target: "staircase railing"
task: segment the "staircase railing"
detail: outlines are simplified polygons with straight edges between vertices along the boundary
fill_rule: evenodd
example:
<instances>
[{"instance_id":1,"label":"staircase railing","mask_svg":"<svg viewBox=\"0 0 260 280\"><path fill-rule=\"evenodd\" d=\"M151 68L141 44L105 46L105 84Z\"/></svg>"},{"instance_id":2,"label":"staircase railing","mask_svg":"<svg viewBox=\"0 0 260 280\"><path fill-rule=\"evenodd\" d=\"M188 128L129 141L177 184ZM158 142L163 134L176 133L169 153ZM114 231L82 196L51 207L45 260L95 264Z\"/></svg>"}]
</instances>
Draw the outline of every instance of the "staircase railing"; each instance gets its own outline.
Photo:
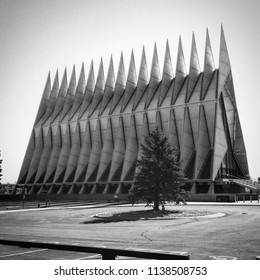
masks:
<instances>
[{"instance_id":1,"label":"staircase railing","mask_svg":"<svg viewBox=\"0 0 260 280\"><path fill-rule=\"evenodd\" d=\"M259 190L260 192L260 185L257 179L255 179L251 177L248 179L243 178L236 176L228 174L227 174L230 181L231 181L244 187L248 188L252 190Z\"/></svg>"}]
</instances>

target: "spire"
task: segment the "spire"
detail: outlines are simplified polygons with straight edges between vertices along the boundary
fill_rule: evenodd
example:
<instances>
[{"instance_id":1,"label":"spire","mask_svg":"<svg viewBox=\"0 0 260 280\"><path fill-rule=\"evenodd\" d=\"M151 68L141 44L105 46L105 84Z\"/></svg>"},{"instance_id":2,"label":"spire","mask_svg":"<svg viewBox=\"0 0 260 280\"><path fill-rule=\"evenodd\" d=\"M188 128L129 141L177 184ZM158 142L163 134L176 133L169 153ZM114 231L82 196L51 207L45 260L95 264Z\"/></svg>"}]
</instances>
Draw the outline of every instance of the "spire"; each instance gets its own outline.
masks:
<instances>
[{"instance_id":1,"label":"spire","mask_svg":"<svg viewBox=\"0 0 260 280\"><path fill-rule=\"evenodd\" d=\"M77 111L82 103L83 98L84 94L85 84L85 78L84 63L82 63L82 65L79 79L73 104L70 114L70 119L72 119L74 115Z\"/></svg>"},{"instance_id":2,"label":"spire","mask_svg":"<svg viewBox=\"0 0 260 280\"><path fill-rule=\"evenodd\" d=\"M59 82L58 71L57 69L54 81L50 95L47 108L43 118L42 124L45 123L48 118L49 118L55 107L56 102L59 90Z\"/></svg>"},{"instance_id":3,"label":"spire","mask_svg":"<svg viewBox=\"0 0 260 280\"><path fill-rule=\"evenodd\" d=\"M77 88L77 92L84 93L85 85L85 76L84 63L82 63L81 71L80 74L78 83Z\"/></svg>"},{"instance_id":4,"label":"spire","mask_svg":"<svg viewBox=\"0 0 260 280\"><path fill-rule=\"evenodd\" d=\"M202 95L202 99L204 99L206 92L208 88L214 72L215 68L214 60L211 46L208 29L206 31L206 42L205 47L204 66L203 76Z\"/></svg>"},{"instance_id":5,"label":"spire","mask_svg":"<svg viewBox=\"0 0 260 280\"><path fill-rule=\"evenodd\" d=\"M141 62L140 67L138 80L137 85L137 89L135 93L135 98L133 108L133 110L135 110L139 103L142 97L149 82L149 78L147 65L145 52L145 48L143 46Z\"/></svg>"},{"instance_id":6,"label":"spire","mask_svg":"<svg viewBox=\"0 0 260 280\"><path fill-rule=\"evenodd\" d=\"M125 92L122 107L122 112L124 111L127 105L133 94L137 84L137 79L135 63L134 54L133 50L132 49L131 55L129 67L127 79Z\"/></svg>"},{"instance_id":7,"label":"spire","mask_svg":"<svg viewBox=\"0 0 260 280\"><path fill-rule=\"evenodd\" d=\"M87 83L85 90L84 97L80 111L79 118L83 117L82 116L85 112L91 103L92 97L93 97L93 93L95 88L95 79L94 74L93 61L92 59L91 63L88 76Z\"/></svg>"},{"instance_id":8,"label":"spire","mask_svg":"<svg viewBox=\"0 0 260 280\"><path fill-rule=\"evenodd\" d=\"M194 33L193 31L192 39L192 43L190 61L189 78L188 83L188 87L186 101L188 102L193 91L199 76L201 71L200 70L200 66L199 61L196 44Z\"/></svg>"},{"instance_id":9,"label":"spire","mask_svg":"<svg viewBox=\"0 0 260 280\"><path fill-rule=\"evenodd\" d=\"M73 94L75 93L76 83L76 76L75 65L73 65L73 68L70 81L68 91L69 94Z\"/></svg>"},{"instance_id":10,"label":"spire","mask_svg":"<svg viewBox=\"0 0 260 280\"><path fill-rule=\"evenodd\" d=\"M223 27L221 24L221 31L220 44L219 63L219 84L218 95L220 94L221 90L225 83L228 77L231 72L231 67L228 52L225 37Z\"/></svg>"},{"instance_id":11,"label":"spire","mask_svg":"<svg viewBox=\"0 0 260 280\"><path fill-rule=\"evenodd\" d=\"M51 90L51 84L50 73L49 71L47 78L44 90L42 96L40 104L37 115L35 121L34 125L36 125L39 121L44 115L47 108L49 98Z\"/></svg>"},{"instance_id":12,"label":"spire","mask_svg":"<svg viewBox=\"0 0 260 280\"><path fill-rule=\"evenodd\" d=\"M73 68L69 85L67 93L64 104L63 109L61 113L60 121L62 121L69 111L73 103L74 95L75 95L76 85L76 79L75 66L74 64Z\"/></svg>"},{"instance_id":13,"label":"spire","mask_svg":"<svg viewBox=\"0 0 260 280\"><path fill-rule=\"evenodd\" d=\"M184 56L181 39L181 35L179 38L179 42L177 60L176 71L174 83L174 90L171 103L174 104L175 101L179 93L185 79L186 75L186 69Z\"/></svg>"},{"instance_id":14,"label":"spire","mask_svg":"<svg viewBox=\"0 0 260 280\"><path fill-rule=\"evenodd\" d=\"M90 117L96 109L99 103L102 98L105 85L104 71L103 66L103 62L102 58L101 58L98 75L96 83L95 88L91 105L89 116Z\"/></svg>"},{"instance_id":15,"label":"spire","mask_svg":"<svg viewBox=\"0 0 260 280\"><path fill-rule=\"evenodd\" d=\"M154 45L153 59L152 62L150 78L148 94L145 106L145 108L147 108L152 100L157 89L161 79L160 69L158 57L156 43Z\"/></svg>"},{"instance_id":16,"label":"spire","mask_svg":"<svg viewBox=\"0 0 260 280\"><path fill-rule=\"evenodd\" d=\"M115 86L115 79L114 72L113 59L111 54L110 61L108 71L105 88L103 96L101 105L100 112L99 114L101 115L108 105L108 104L111 99L112 98Z\"/></svg>"},{"instance_id":17,"label":"spire","mask_svg":"<svg viewBox=\"0 0 260 280\"><path fill-rule=\"evenodd\" d=\"M110 110L110 114L112 114L113 111L118 103L124 92L126 85L125 69L124 66L123 53L121 52L120 60L119 65L116 82L115 87L114 95L113 98Z\"/></svg>"},{"instance_id":18,"label":"spire","mask_svg":"<svg viewBox=\"0 0 260 280\"><path fill-rule=\"evenodd\" d=\"M59 81L58 68L56 71L55 77L52 88L52 91L56 90L57 92L59 89Z\"/></svg>"},{"instance_id":19,"label":"spire","mask_svg":"<svg viewBox=\"0 0 260 280\"><path fill-rule=\"evenodd\" d=\"M61 85L59 91L57 99L55 106L54 111L51 118L51 122L53 122L57 116L58 116L61 111L63 107L67 91L67 73L66 68L65 68L63 76Z\"/></svg>"},{"instance_id":20,"label":"spire","mask_svg":"<svg viewBox=\"0 0 260 280\"><path fill-rule=\"evenodd\" d=\"M167 39L166 46L164 61L164 65L163 69L162 82L160 92L159 106L161 106L162 103L168 91L170 85L174 77L173 72L172 64L170 52L168 40Z\"/></svg>"}]
</instances>

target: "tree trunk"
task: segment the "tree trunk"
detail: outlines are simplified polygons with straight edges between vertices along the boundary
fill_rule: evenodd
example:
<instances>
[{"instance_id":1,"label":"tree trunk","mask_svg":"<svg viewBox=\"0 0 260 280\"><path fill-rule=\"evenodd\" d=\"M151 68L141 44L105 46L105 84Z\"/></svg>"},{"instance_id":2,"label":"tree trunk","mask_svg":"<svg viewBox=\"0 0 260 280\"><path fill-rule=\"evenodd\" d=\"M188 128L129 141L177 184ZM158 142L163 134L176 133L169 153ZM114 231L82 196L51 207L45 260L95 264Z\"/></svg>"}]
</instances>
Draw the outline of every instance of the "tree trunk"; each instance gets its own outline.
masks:
<instances>
[{"instance_id":1,"label":"tree trunk","mask_svg":"<svg viewBox=\"0 0 260 280\"><path fill-rule=\"evenodd\" d=\"M159 207L159 199L160 198L156 197L154 199L154 208L153 206L154 210L155 211L159 211L160 210Z\"/></svg>"},{"instance_id":2,"label":"tree trunk","mask_svg":"<svg viewBox=\"0 0 260 280\"><path fill-rule=\"evenodd\" d=\"M159 201L160 203L159 196L159 184L157 181L155 190L154 195L154 211L158 211L160 210L159 207Z\"/></svg>"}]
</instances>

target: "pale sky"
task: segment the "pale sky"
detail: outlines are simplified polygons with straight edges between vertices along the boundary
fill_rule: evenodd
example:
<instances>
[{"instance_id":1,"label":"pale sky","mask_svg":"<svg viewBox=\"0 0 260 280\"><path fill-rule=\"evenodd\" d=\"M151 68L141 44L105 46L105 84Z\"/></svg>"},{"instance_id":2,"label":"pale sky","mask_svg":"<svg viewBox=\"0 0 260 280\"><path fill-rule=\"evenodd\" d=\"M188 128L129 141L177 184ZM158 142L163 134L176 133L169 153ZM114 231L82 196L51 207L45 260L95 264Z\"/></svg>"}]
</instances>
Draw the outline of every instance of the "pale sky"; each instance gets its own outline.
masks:
<instances>
[{"instance_id":1,"label":"pale sky","mask_svg":"<svg viewBox=\"0 0 260 280\"><path fill-rule=\"evenodd\" d=\"M203 66L206 28L208 28L212 46L216 68L218 68L219 45L221 22L223 25L231 63L237 102L248 158L250 175L254 178L260 176L260 151L259 142L260 136L258 107L260 103L260 92L258 86L260 75L259 65L260 61L260 0L195 0L177 1L173 0L40 0L0 0L0 150L2 151L3 171L2 183L14 183L18 177L42 94L48 73L50 70L52 82L58 68L60 81L65 67L67 67L68 80L75 63L78 78L82 62L84 62L86 78L92 58L94 61L95 77L102 55L106 74L111 53L113 57L116 74L121 51L123 51L126 72L128 70L130 55L133 47L137 71L139 71L141 50L144 44L149 69L151 64L153 47L156 41L160 62L160 66L162 71L166 40L169 40L172 62L175 69L179 34L182 38L187 70L189 66L192 32L194 31L202 70Z\"/></svg>"}]
</instances>

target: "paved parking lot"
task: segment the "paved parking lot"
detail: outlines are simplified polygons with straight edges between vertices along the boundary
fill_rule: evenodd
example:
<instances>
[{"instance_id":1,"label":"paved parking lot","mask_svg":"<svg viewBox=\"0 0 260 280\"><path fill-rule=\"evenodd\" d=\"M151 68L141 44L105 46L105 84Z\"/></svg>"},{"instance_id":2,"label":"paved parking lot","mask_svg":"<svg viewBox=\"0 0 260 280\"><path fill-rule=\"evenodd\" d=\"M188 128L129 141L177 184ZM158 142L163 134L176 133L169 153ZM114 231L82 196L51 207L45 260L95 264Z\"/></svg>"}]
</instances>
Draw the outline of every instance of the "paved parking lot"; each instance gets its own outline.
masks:
<instances>
[{"instance_id":1,"label":"paved parking lot","mask_svg":"<svg viewBox=\"0 0 260 280\"><path fill-rule=\"evenodd\" d=\"M218 218L207 218L203 217L176 219L154 219L112 223L83 224L89 217L98 213L129 211L147 209L142 205L108 205L102 204L93 206L89 205L70 205L36 209L0 211L0 239L9 239L68 244L114 248L132 248L188 252L192 260L211 259L211 256L232 256L238 259L248 260L253 259L260 254L260 205L256 202L251 203L225 204L190 203L184 206L168 205L167 209L171 210L175 209L204 210L226 214ZM96 254L76 253L33 248L22 248L4 245L0 246L0 259L85 259L92 259L101 258Z\"/></svg>"}]
</instances>

